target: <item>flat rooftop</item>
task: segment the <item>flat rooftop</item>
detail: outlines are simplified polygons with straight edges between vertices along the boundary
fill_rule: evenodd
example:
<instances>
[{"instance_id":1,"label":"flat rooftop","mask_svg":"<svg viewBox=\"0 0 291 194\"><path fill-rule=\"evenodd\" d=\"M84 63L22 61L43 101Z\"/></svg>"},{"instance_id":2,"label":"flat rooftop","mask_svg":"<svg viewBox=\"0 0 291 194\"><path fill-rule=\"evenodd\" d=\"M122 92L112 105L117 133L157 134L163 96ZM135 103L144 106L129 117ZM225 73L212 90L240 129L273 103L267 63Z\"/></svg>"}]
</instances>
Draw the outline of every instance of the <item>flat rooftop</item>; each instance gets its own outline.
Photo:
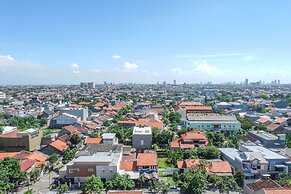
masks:
<instances>
[{"instance_id":1,"label":"flat rooftop","mask_svg":"<svg viewBox=\"0 0 291 194\"><path fill-rule=\"evenodd\" d=\"M268 133L264 131L250 131L247 133L250 133L254 135L262 138L268 140L278 140L278 136L276 136L272 134Z\"/></svg>"},{"instance_id":2,"label":"flat rooftop","mask_svg":"<svg viewBox=\"0 0 291 194\"><path fill-rule=\"evenodd\" d=\"M152 130L151 127L134 127L133 131L133 135L148 135L152 134Z\"/></svg>"},{"instance_id":3,"label":"flat rooftop","mask_svg":"<svg viewBox=\"0 0 291 194\"><path fill-rule=\"evenodd\" d=\"M235 116L231 115L223 115L212 113L207 114L199 113L192 113L187 115L187 119L190 121L206 121L217 122L215 121L222 122L235 122L237 123L238 121Z\"/></svg>"}]
</instances>

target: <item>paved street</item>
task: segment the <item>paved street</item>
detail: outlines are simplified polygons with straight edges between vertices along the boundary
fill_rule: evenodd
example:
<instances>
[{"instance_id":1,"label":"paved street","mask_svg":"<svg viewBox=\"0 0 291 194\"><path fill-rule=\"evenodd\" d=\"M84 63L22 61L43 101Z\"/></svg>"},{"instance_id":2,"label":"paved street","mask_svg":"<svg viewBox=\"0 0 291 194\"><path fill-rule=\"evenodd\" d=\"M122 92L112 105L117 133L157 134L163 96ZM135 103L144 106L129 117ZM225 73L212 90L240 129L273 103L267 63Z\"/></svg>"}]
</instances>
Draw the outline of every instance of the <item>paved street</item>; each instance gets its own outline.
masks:
<instances>
[{"instance_id":1,"label":"paved street","mask_svg":"<svg viewBox=\"0 0 291 194\"><path fill-rule=\"evenodd\" d=\"M35 193L36 193L40 192L45 194L48 193L56 193L54 192L50 192L49 187L49 182L50 184L49 177L51 178L51 182L52 182L52 178L57 176L58 175L54 172L51 172L51 173L50 177L49 174L46 174L41 177L40 180L29 186L30 190L32 188L34 192ZM18 192L18 193L22 193L26 191L27 189L28 191L28 187L24 187L26 188L21 188Z\"/></svg>"}]
</instances>

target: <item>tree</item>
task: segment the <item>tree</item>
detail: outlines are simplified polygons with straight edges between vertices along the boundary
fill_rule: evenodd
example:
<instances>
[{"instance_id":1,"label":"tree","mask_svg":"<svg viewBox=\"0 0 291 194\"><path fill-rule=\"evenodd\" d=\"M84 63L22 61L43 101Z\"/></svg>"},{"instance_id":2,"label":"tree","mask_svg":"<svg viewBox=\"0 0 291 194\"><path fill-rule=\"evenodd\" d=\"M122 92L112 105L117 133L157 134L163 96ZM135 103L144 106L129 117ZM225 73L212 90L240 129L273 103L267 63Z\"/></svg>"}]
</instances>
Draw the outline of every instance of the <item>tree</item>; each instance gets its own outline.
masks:
<instances>
[{"instance_id":1,"label":"tree","mask_svg":"<svg viewBox=\"0 0 291 194\"><path fill-rule=\"evenodd\" d=\"M217 187L220 193L226 193L224 192L229 193L231 191L239 191L240 189L235 180L233 176L229 176L225 177L220 177L220 178L217 183Z\"/></svg>"},{"instance_id":2,"label":"tree","mask_svg":"<svg viewBox=\"0 0 291 194\"><path fill-rule=\"evenodd\" d=\"M75 145L79 144L81 141L81 137L79 135L75 134L73 134L70 139L70 142Z\"/></svg>"},{"instance_id":3,"label":"tree","mask_svg":"<svg viewBox=\"0 0 291 194\"><path fill-rule=\"evenodd\" d=\"M286 146L289 148L291 148L291 133L288 133L286 137Z\"/></svg>"},{"instance_id":4,"label":"tree","mask_svg":"<svg viewBox=\"0 0 291 194\"><path fill-rule=\"evenodd\" d=\"M30 180L31 178L34 182L35 181L39 178L40 174L40 170L38 169L36 169L30 172Z\"/></svg>"},{"instance_id":5,"label":"tree","mask_svg":"<svg viewBox=\"0 0 291 194\"><path fill-rule=\"evenodd\" d=\"M25 190L24 194L33 194L33 189L30 189L26 191Z\"/></svg>"},{"instance_id":6,"label":"tree","mask_svg":"<svg viewBox=\"0 0 291 194\"><path fill-rule=\"evenodd\" d=\"M122 190L130 190L135 188L135 184L134 181L129 178L129 175L126 175L122 176L117 173L116 173L113 178L114 179L112 179L106 183L109 189Z\"/></svg>"},{"instance_id":7,"label":"tree","mask_svg":"<svg viewBox=\"0 0 291 194\"><path fill-rule=\"evenodd\" d=\"M127 140L125 139L130 139L131 135L132 135L133 129L132 127L128 128L127 127L123 127L116 125L112 127L109 130L110 133L116 133L116 135L119 139L121 142L125 142Z\"/></svg>"},{"instance_id":8,"label":"tree","mask_svg":"<svg viewBox=\"0 0 291 194\"><path fill-rule=\"evenodd\" d=\"M221 153L220 152L217 147L213 146L208 146L204 147L199 147L196 149L197 155L199 158L208 159L215 159L220 158Z\"/></svg>"},{"instance_id":9,"label":"tree","mask_svg":"<svg viewBox=\"0 0 291 194\"><path fill-rule=\"evenodd\" d=\"M159 147L164 148L168 147L169 143L169 141L171 141L173 137L173 136L172 132L165 130L161 131L161 130L157 128L153 128L152 131L153 140L153 144L157 144Z\"/></svg>"},{"instance_id":10,"label":"tree","mask_svg":"<svg viewBox=\"0 0 291 194\"><path fill-rule=\"evenodd\" d=\"M57 189L57 194L61 194L66 193L69 189L68 185L66 184L62 184L64 185L60 185Z\"/></svg>"},{"instance_id":11,"label":"tree","mask_svg":"<svg viewBox=\"0 0 291 194\"><path fill-rule=\"evenodd\" d=\"M196 170L198 171L184 173L180 175L179 181L181 185L182 188L188 193L192 193L199 194L203 193L206 189L207 185L207 176L205 171L201 169Z\"/></svg>"},{"instance_id":12,"label":"tree","mask_svg":"<svg viewBox=\"0 0 291 194\"><path fill-rule=\"evenodd\" d=\"M63 163L66 164L74 158L77 150L75 149L77 148L70 149L69 147L68 150L67 148L63 154Z\"/></svg>"},{"instance_id":13,"label":"tree","mask_svg":"<svg viewBox=\"0 0 291 194\"><path fill-rule=\"evenodd\" d=\"M104 185L102 181L98 176L93 175L88 177L85 180L83 187L83 191L86 193L92 194L95 193L99 193L97 194L101 193L104 188Z\"/></svg>"},{"instance_id":14,"label":"tree","mask_svg":"<svg viewBox=\"0 0 291 194\"><path fill-rule=\"evenodd\" d=\"M282 186L291 186L291 175L286 173L280 173L279 176L278 183Z\"/></svg>"},{"instance_id":15,"label":"tree","mask_svg":"<svg viewBox=\"0 0 291 194\"><path fill-rule=\"evenodd\" d=\"M150 189L148 189L152 192L157 193L163 193L163 194L167 193L168 189L169 190L168 186L169 186L167 182L160 180L151 180L150 183Z\"/></svg>"},{"instance_id":16,"label":"tree","mask_svg":"<svg viewBox=\"0 0 291 194\"><path fill-rule=\"evenodd\" d=\"M217 147L224 147L224 143L226 140L226 139L223 133L219 133L211 131L207 131L205 132L208 139L210 145L213 145Z\"/></svg>"},{"instance_id":17,"label":"tree","mask_svg":"<svg viewBox=\"0 0 291 194\"><path fill-rule=\"evenodd\" d=\"M52 164L54 163L58 160L59 156L55 153L54 153L50 155L48 159L51 165Z\"/></svg>"},{"instance_id":18,"label":"tree","mask_svg":"<svg viewBox=\"0 0 291 194\"><path fill-rule=\"evenodd\" d=\"M179 123L181 119L181 115L177 112L170 112L168 118L169 116L169 121L172 123Z\"/></svg>"},{"instance_id":19,"label":"tree","mask_svg":"<svg viewBox=\"0 0 291 194\"><path fill-rule=\"evenodd\" d=\"M241 171L236 171L234 175L234 178L239 187L241 187L242 188L244 184L244 179L245 177L243 172Z\"/></svg>"},{"instance_id":20,"label":"tree","mask_svg":"<svg viewBox=\"0 0 291 194\"><path fill-rule=\"evenodd\" d=\"M1 161L0 162L0 192L7 192L11 190L11 189L15 187L15 182L19 180L21 180L25 178L25 173L20 171L20 165L18 160L14 158L10 158L8 157Z\"/></svg>"}]
</instances>

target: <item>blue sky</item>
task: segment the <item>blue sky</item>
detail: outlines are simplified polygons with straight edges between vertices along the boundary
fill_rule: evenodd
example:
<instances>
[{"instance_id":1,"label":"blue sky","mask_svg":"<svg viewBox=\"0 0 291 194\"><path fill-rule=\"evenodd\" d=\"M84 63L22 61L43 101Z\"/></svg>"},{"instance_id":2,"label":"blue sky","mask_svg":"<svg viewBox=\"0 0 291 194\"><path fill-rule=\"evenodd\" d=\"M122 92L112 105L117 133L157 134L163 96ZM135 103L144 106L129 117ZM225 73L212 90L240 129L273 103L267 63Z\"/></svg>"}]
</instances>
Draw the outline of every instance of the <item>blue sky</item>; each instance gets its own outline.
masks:
<instances>
[{"instance_id":1,"label":"blue sky","mask_svg":"<svg viewBox=\"0 0 291 194\"><path fill-rule=\"evenodd\" d=\"M2 0L0 10L0 84L76 84L82 81L93 81L97 83L110 82L124 82L153 83L165 81L170 82L176 79L178 83L196 83L208 81L217 82L235 81L240 82L246 78L252 81L263 80L268 82L274 79L281 79L281 83L291 83L291 1L259 0L216 1L212 0L157 0L85 0L49 0L45 1L31 0Z\"/></svg>"}]
</instances>

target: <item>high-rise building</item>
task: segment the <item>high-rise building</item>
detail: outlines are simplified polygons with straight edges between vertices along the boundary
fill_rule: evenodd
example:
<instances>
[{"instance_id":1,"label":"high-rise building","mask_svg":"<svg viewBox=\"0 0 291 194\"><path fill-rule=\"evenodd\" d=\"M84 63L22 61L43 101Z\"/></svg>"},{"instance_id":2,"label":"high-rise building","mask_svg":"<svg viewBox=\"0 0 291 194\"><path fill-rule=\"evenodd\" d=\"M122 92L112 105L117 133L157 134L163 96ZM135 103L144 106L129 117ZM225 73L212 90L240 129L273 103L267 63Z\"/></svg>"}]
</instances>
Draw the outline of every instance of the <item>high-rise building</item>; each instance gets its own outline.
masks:
<instances>
[{"instance_id":1,"label":"high-rise building","mask_svg":"<svg viewBox=\"0 0 291 194\"><path fill-rule=\"evenodd\" d=\"M280 84L280 80L279 79L277 83L278 83L279 86Z\"/></svg>"},{"instance_id":2,"label":"high-rise building","mask_svg":"<svg viewBox=\"0 0 291 194\"><path fill-rule=\"evenodd\" d=\"M245 85L248 85L249 81L248 79L245 79Z\"/></svg>"},{"instance_id":3,"label":"high-rise building","mask_svg":"<svg viewBox=\"0 0 291 194\"><path fill-rule=\"evenodd\" d=\"M176 80L174 80L173 83L173 85L176 85Z\"/></svg>"},{"instance_id":4,"label":"high-rise building","mask_svg":"<svg viewBox=\"0 0 291 194\"><path fill-rule=\"evenodd\" d=\"M80 85L81 88L95 88L95 86L94 82L81 82Z\"/></svg>"}]
</instances>

